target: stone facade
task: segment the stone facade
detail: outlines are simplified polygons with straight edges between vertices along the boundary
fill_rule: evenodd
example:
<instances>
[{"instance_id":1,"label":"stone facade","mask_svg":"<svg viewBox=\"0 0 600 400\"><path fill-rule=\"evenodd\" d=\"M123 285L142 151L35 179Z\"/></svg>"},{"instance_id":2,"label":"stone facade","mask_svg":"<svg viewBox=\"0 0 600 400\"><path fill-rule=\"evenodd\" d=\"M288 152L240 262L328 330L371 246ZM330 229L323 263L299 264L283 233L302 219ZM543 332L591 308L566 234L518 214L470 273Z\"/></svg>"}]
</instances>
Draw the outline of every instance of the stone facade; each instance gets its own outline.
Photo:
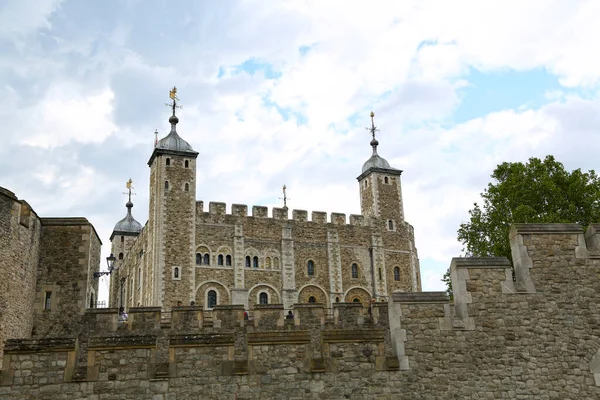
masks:
<instances>
[{"instance_id":1,"label":"stone facade","mask_svg":"<svg viewBox=\"0 0 600 400\"><path fill-rule=\"evenodd\" d=\"M111 284L111 305L138 306L160 306L166 311L179 302L186 305L192 302L208 308L217 305L241 304L248 308L260 302L269 304L282 303L287 310L295 303L318 302L330 307L337 302L361 302L366 305L373 299L387 301L393 292L413 292L421 289L419 265L412 226L404 220L400 176L402 171L394 169L374 151L358 179L362 215L349 215L334 213L312 212L310 219L307 211L283 208L275 208L270 211L265 207L233 204L229 213L225 203L210 202L206 211L204 201L196 201L196 177L197 154L176 132L177 117L171 116L171 133L157 144L150 158L150 185L149 220L138 235L127 236L124 244L114 241L124 239L116 233L111 237L113 254L125 255Z\"/></svg>"},{"instance_id":2,"label":"stone facade","mask_svg":"<svg viewBox=\"0 0 600 400\"><path fill-rule=\"evenodd\" d=\"M451 302L443 292L395 292L387 303L374 303L369 309L355 303L335 303L331 314L322 305L302 304L293 305L294 319L286 319L283 305L256 305L248 322L243 319L244 306L215 306L211 311L198 307L173 307L167 320L161 308L131 308L128 323L118 323L116 309L90 309L81 317L83 330L76 339L8 340L1 378L0 399L148 399L157 400L210 399L345 399L495 399L600 399L600 240L600 225L591 225L585 233L575 224L514 225L511 238L516 280L512 279L511 264L504 258L453 258L450 268L455 297Z\"/></svg>"},{"instance_id":3,"label":"stone facade","mask_svg":"<svg viewBox=\"0 0 600 400\"><path fill-rule=\"evenodd\" d=\"M56 335L72 335L80 328L73 325L79 320L72 316L84 313L86 307L95 306L97 300L98 280L93 278L93 272L99 271L99 263L101 242L92 225L84 218L39 218L27 202L17 198L12 192L0 187L0 356L6 339L40 337Z\"/></svg>"}]
</instances>

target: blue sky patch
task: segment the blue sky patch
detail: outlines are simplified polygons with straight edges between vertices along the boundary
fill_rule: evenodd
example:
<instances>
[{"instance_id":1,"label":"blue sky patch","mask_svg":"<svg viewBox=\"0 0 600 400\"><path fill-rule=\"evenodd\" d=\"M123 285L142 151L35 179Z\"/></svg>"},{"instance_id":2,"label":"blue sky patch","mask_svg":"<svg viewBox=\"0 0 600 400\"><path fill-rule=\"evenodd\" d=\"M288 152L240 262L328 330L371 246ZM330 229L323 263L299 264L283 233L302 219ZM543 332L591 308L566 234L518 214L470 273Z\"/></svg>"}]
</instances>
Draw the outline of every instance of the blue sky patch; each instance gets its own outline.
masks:
<instances>
[{"instance_id":1,"label":"blue sky patch","mask_svg":"<svg viewBox=\"0 0 600 400\"><path fill-rule=\"evenodd\" d=\"M525 71L508 70L494 73L485 73L472 68L466 79L470 85L458 91L462 99L458 108L454 114L452 123L461 123L497 111L522 107L536 109L548 102L544 95L549 91L562 89L556 76L550 75L547 71L540 69Z\"/></svg>"}]
</instances>

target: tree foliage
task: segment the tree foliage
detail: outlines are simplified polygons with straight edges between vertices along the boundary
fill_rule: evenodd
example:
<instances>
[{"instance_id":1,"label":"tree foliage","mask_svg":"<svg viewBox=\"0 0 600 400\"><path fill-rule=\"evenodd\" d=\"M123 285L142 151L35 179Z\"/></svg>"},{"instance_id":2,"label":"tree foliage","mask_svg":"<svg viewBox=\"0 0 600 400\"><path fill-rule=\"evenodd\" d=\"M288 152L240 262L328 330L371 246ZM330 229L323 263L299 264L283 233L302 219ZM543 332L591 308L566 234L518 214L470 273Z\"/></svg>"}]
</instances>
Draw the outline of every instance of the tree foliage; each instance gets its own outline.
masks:
<instances>
[{"instance_id":1,"label":"tree foliage","mask_svg":"<svg viewBox=\"0 0 600 400\"><path fill-rule=\"evenodd\" d=\"M577 223L585 227L592 222L600 222L600 182L594 171L582 172L579 168L571 172L566 171L562 163L555 160L553 156L549 155L543 160L531 157L526 165L520 162L511 163L505 162L497 166L491 176L493 180L481 195L482 205L475 203L469 213L470 217L469 221L461 224L458 230L458 239L464 246L463 251L465 256L485 257L490 256L503 256L512 261L509 240L509 230L512 223ZM444 282L448 283L449 274L445 274Z\"/></svg>"}]
</instances>

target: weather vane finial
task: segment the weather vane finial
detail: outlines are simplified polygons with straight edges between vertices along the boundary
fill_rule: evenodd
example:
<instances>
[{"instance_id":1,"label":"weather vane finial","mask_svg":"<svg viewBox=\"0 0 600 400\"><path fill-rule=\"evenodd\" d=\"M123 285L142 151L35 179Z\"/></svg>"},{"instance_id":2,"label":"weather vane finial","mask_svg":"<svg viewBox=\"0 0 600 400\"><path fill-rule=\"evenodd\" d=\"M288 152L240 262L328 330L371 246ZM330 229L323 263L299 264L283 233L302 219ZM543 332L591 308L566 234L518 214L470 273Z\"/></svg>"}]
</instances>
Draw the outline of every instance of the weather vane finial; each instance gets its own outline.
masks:
<instances>
[{"instance_id":1,"label":"weather vane finial","mask_svg":"<svg viewBox=\"0 0 600 400\"><path fill-rule=\"evenodd\" d=\"M375 115L373 111L370 112L371 122L372 123L371 127L364 128L368 130L369 130L372 135L373 141L375 141L375 132L380 130L374 125L374 117Z\"/></svg>"},{"instance_id":2,"label":"weather vane finial","mask_svg":"<svg viewBox=\"0 0 600 400\"><path fill-rule=\"evenodd\" d=\"M177 96L177 89L175 86L169 91L169 96L172 101L172 103L165 103L165 105L170 107L172 108L173 116L175 116L175 110L176 108L180 108L182 107L176 104L179 100Z\"/></svg>"},{"instance_id":3,"label":"weather vane finial","mask_svg":"<svg viewBox=\"0 0 600 400\"><path fill-rule=\"evenodd\" d=\"M133 183L131 177L126 183L126 188L129 190L123 194L128 194L128 202L131 203L131 196L136 194L131 192L134 189L132 185Z\"/></svg>"},{"instance_id":4,"label":"weather vane finial","mask_svg":"<svg viewBox=\"0 0 600 400\"><path fill-rule=\"evenodd\" d=\"M287 201L288 199L286 190L286 186L284 183L282 190L283 188L283 197L279 199L282 199L284 203L283 208L286 209L287 209Z\"/></svg>"}]
</instances>

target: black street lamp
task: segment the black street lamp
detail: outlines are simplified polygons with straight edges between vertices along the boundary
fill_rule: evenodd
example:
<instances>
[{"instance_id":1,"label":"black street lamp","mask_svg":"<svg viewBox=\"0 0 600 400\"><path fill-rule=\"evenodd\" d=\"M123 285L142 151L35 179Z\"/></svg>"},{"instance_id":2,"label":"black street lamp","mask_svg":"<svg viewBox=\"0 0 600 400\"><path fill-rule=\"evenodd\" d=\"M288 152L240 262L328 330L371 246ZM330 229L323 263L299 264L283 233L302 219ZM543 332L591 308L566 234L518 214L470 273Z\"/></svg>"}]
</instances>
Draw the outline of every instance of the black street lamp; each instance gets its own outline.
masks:
<instances>
[{"instance_id":1,"label":"black street lamp","mask_svg":"<svg viewBox=\"0 0 600 400\"><path fill-rule=\"evenodd\" d=\"M94 278L98 278L105 275L111 275L114 269L114 263L116 259L116 258L112 253L106 258L108 267L108 271L104 271L96 272L93 273Z\"/></svg>"}]
</instances>

